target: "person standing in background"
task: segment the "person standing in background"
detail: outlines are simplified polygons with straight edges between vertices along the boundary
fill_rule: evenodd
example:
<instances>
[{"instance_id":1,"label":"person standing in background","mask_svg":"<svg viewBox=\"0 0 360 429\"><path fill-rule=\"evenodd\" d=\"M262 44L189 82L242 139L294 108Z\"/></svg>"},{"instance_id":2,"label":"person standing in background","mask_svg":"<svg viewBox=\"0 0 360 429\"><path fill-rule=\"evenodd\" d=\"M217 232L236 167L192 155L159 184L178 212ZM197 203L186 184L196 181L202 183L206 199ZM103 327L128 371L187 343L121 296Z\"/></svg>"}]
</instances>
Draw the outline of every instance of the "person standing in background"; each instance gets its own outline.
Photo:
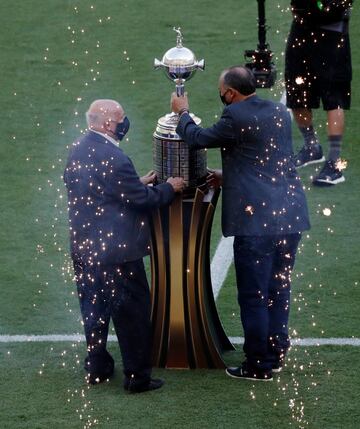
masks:
<instances>
[{"instance_id":1,"label":"person standing in background","mask_svg":"<svg viewBox=\"0 0 360 429\"><path fill-rule=\"evenodd\" d=\"M319 186L332 186L345 181L340 156L345 125L344 110L350 109L352 71L349 32L349 21L353 0L292 0L291 5L293 16L293 20L287 42L285 60L285 75L287 102L287 107L292 109L295 120L304 139L304 144L295 159L295 164L298 168L324 161L323 151L314 128L312 110L320 107L320 99L327 114L327 131L329 151L325 162L319 174L313 178L313 184Z\"/></svg>"}]
</instances>

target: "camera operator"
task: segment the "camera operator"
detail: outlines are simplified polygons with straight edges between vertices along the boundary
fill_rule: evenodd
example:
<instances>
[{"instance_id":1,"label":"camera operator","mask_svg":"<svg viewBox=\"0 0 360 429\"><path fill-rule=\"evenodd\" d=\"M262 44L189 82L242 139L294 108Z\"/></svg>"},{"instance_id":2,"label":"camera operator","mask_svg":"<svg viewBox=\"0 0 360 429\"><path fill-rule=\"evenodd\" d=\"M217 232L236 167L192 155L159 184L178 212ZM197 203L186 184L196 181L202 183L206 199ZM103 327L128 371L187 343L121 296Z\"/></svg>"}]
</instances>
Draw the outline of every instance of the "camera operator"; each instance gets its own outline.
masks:
<instances>
[{"instance_id":1,"label":"camera operator","mask_svg":"<svg viewBox=\"0 0 360 429\"><path fill-rule=\"evenodd\" d=\"M320 107L320 99L327 114L327 128L329 151L326 161L321 171L313 180L313 185L324 186L331 186L345 181L341 168L340 153L344 130L344 110L350 109L352 71L350 46L348 29L352 0L292 0L291 4L293 15L293 21L287 42L285 62L285 74L287 97L287 107L292 108L295 119L304 139L304 145L295 158L295 163L298 168L324 161L323 151L314 129L312 110Z\"/></svg>"}]
</instances>

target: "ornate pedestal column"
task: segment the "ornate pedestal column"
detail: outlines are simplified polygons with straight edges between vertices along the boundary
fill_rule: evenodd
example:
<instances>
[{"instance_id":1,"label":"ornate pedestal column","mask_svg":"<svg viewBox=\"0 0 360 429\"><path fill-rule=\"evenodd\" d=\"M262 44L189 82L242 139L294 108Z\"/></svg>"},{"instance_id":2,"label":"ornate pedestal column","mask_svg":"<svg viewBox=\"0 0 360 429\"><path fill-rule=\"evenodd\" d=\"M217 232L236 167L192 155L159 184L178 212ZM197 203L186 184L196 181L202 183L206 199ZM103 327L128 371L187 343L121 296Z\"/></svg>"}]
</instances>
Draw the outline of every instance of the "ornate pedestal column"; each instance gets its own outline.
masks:
<instances>
[{"instance_id":1,"label":"ornate pedestal column","mask_svg":"<svg viewBox=\"0 0 360 429\"><path fill-rule=\"evenodd\" d=\"M222 328L215 305L211 284L209 252L211 229L214 213L220 190L210 191L206 194L197 188L195 196L192 200L183 200L179 195L170 207L154 213L152 224L152 317L154 332L153 361L154 366L176 368L225 368L221 357L222 351L234 349Z\"/></svg>"}]
</instances>

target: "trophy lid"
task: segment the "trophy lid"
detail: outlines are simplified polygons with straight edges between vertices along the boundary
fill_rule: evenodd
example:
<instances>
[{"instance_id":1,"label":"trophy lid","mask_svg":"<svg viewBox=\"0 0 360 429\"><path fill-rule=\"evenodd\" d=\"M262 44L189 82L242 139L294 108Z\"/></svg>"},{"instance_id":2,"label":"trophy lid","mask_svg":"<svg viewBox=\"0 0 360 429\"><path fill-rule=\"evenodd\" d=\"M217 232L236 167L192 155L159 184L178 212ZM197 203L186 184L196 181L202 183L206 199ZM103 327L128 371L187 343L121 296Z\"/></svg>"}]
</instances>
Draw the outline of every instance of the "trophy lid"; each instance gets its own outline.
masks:
<instances>
[{"instance_id":1,"label":"trophy lid","mask_svg":"<svg viewBox=\"0 0 360 429\"><path fill-rule=\"evenodd\" d=\"M182 42L183 38L180 27L176 29L174 26L173 30L177 33L177 42L176 47L170 49L163 55L162 63L166 66L174 67L179 66L194 66L196 63L196 58L193 52L189 49L183 46Z\"/></svg>"}]
</instances>

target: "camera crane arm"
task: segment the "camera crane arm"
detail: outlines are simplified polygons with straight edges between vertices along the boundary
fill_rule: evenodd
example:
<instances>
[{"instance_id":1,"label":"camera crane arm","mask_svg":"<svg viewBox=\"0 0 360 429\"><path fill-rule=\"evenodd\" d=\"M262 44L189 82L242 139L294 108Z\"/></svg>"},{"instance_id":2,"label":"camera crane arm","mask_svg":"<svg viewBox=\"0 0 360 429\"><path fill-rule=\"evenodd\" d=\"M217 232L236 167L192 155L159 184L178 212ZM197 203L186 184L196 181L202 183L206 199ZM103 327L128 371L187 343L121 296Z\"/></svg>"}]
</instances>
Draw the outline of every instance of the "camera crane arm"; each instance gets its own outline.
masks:
<instances>
[{"instance_id":1,"label":"camera crane arm","mask_svg":"<svg viewBox=\"0 0 360 429\"><path fill-rule=\"evenodd\" d=\"M253 50L245 50L245 59L251 58L253 62L246 63L246 67L252 70L256 78L256 84L257 88L269 88L274 85L276 78L276 70L275 65L272 61L273 54L266 42L266 30L265 5L265 0L257 0L258 6L258 42L257 49Z\"/></svg>"},{"instance_id":2,"label":"camera crane arm","mask_svg":"<svg viewBox=\"0 0 360 429\"><path fill-rule=\"evenodd\" d=\"M268 49L268 45L266 43L266 29L265 8L265 0L257 0L258 6L258 41L259 41L258 45L258 49L260 50L264 50Z\"/></svg>"}]
</instances>

